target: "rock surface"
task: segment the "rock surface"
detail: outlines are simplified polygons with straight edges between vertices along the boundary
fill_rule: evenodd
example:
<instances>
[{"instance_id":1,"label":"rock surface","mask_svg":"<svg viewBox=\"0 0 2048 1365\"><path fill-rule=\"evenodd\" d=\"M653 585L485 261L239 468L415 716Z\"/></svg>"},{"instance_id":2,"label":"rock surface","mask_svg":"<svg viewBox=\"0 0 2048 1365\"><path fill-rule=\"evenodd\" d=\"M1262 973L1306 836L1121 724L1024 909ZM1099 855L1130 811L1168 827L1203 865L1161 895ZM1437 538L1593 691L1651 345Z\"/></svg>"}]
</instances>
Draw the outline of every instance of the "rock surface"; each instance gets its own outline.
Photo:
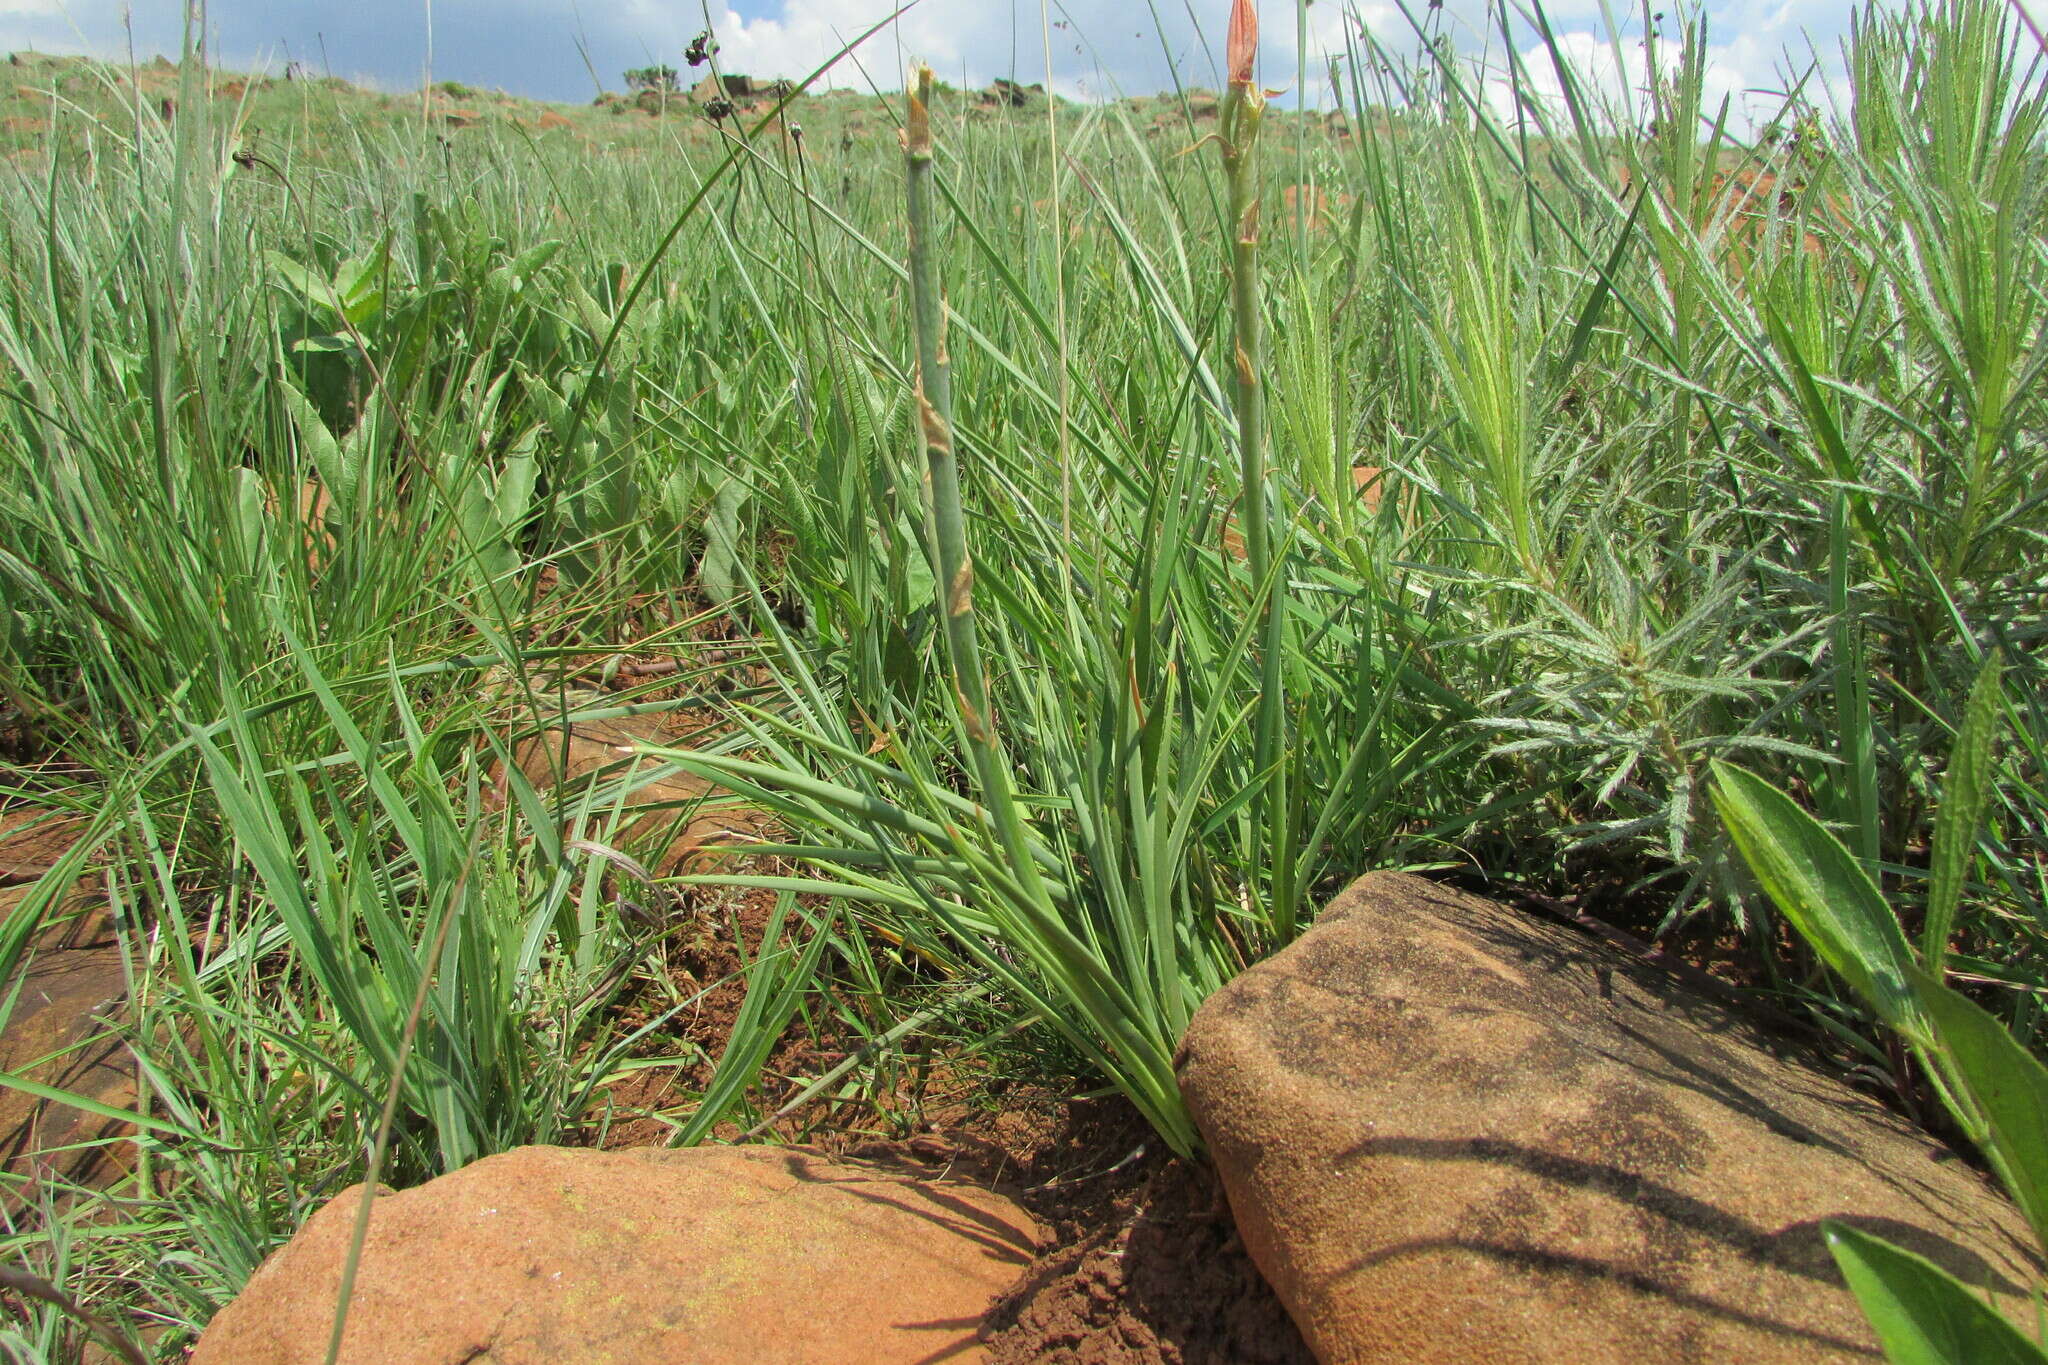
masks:
<instances>
[{"instance_id":1,"label":"rock surface","mask_svg":"<svg viewBox=\"0 0 2048 1365\"><path fill-rule=\"evenodd\" d=\"M1235 980L1198 1011L1178 1059L1184 1092L1221 1173L1248 1248L1322 1361L1483 1365L1877 1360L1876 1345L1819 1236L1819 1220L1837 1216L1926 1254L2015 1308L2035 1274L2022 1221L1990 1183L1932 1140L1669 976L1575 932L1418 878L1378 873L1353 884L1298 943Z\"/></svg>"},{"instance_id":2,"label":"rock surface","mask_svg":"<svg viewBox=\"0 0 2048 1365\"><path fill-rule=\"evenodd\" d=\"M0 1040L0 1069L119 1108L132 1107L137 1094L134 1060L114 1032L128 988L127 972L105 901L94 891L80 889L53 907L36 935ZM0 1208L35 1203L47 1178L90 1185L107 1183L129 1169L132 1147L107 1141L133 1132L128 1125L10 1088L0 1087L0 1170L31 1178L0 1195ZM32 883L59 862L83 829L81 820L50 820L34 812L0 812L0 925L6 925L31 897Z\"/></svg>"},{"instance_id":3,"label":"rock surface","mask_svg":"<svg viewBox=\"0 0 2048 1365\"><path fill-rule=\"evenodd\" d=\"M38 809L0 810L0 888L34 882L55 865L84 831L85 822L76 816L56 816Z\"/></svg>"},{"instance_id":4,"label":"rock surface","mask_svg":"<svg viewBox=\"0 0 2048 1365\"><path fill-rule=\"evenodd\" d=\"M1030 1261L1039 1230L1013 1203L976 1186L915 1179L786 1148L709 1148L612 1152L530 1147L491 1157L415 1189L375 1200L340 1359L365 1365L578 1365L756 1361L866 1363L980 1360L976 1335L985 1310ZM191 1365L295 1365L323 1361L361 1186L324 1206L207 1328Z\"/></svg>"},{"instance_id":5,"label":"rock surface","mask_svg":"<svg viewBox=\"0 0 2048 1365\"><path fill-rule=\"evenodd\" d=\"M554 728L518 744L514 754L521 773L539 790L560 786L565 792L595 783L604 785L588 805L588 825L593 830L603 824L621 781L629 784L624 799L626 809L645 812L627 819L621 842L635 849L652 849L649 869L658 877L676 872L697 853L710 846L744 840L757 832L755 814L716 801L717 789L700 778L672 770L656 759L637 755L635 744L674 744L655 716L629 716ZM577 809L574 796L568 809Z\"/></svg>"}]
</instances>

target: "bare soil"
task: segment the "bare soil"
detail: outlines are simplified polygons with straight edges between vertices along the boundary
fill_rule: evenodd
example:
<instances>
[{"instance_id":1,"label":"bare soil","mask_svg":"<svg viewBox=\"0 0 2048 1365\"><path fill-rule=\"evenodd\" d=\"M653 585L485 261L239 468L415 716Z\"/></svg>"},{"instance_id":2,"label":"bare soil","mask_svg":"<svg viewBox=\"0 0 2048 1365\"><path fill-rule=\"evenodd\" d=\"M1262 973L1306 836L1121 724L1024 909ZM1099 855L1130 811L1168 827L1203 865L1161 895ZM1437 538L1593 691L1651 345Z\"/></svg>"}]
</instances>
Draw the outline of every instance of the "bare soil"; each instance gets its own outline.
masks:
<instances>
[{"instance_id":1,"label":"bare soil","mask_svg":"<svg viewBox=\"0 0 2048 1365\"><path fill-rule=\"evenodd\" d=\"M1057 1099L1049 1094L1019 1094L1003 1107L942 1123L906 1142L861 1144L849 1155L907 1157L955 1178L980 1178L1020 1201L1048 1231L1047 1239L1014 1287L996 1303L982 1331L995 1365L1309 1365L1314 1358L1240 1242L1219 1182L1209 1166L1176 1158L1161 1148L1138 1113L1122 1098Z\"/></svg>"}]
</instances>

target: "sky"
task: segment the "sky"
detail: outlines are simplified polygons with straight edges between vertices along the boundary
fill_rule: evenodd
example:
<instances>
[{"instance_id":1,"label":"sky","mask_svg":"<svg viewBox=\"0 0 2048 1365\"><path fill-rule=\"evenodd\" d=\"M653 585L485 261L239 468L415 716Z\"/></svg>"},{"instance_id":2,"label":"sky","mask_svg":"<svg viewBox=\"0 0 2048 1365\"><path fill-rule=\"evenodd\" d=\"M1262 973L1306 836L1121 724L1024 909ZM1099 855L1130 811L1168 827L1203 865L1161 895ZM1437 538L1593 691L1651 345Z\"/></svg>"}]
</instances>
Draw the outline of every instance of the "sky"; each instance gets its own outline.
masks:
<instances>
[{"instance_id":1,"label":"sky","mask_svg":"<svg viewBox=\"0 0 2048 1365\"><path fill-rule=\"evenodd\" d=\"M393 91L418 89L425 75L550 100L587 101L602 87L618 89L625 69L661 62L682 67L681 52L710 16L724 70L762 76L802 76L894 7L894 0L253 0L211 0L206 17L214 60L224 68L281 72L288 61ZM999 76L1043 81L1050 55L1054 86L1070 98L1149 93L1171 86L1170 60L1188 84L1215 86L1228 0L1052 0L1048 27L1041 28L1040 0L921 0L833 72L833 84L895 88L910 57L927 59L944 80L978 87ZM1707 0L1709 96L1762 108L1752 91L1782 89L1785 72L1818 59L1823 71L1835 67L1853 7L1849 0ZM175 0L0 0L0 49L175 56L182 40L183 6ZM1390 46L1413 47L1413 32L1395 0L1314 0L1307 6L1310 99L1327 100L1323 57L1342 48L1342 34L1362 24ZM1547 11L1567 50L1611 84L1640 63L1641 14L1614 0L1624 24L1620 45L1609 45L1602 27L1603 0L1549 0ZM1262 80L1270 87L1296 84L1297 11L1291 0L1262 0ZM1484 49L1483 0L1444 0L1438 19L1469 54ZM1534 45L1526 31L1514 40L1518 51ZM2048 0L2028 0L2040 14Z\"/></svg>"}]
</instances>

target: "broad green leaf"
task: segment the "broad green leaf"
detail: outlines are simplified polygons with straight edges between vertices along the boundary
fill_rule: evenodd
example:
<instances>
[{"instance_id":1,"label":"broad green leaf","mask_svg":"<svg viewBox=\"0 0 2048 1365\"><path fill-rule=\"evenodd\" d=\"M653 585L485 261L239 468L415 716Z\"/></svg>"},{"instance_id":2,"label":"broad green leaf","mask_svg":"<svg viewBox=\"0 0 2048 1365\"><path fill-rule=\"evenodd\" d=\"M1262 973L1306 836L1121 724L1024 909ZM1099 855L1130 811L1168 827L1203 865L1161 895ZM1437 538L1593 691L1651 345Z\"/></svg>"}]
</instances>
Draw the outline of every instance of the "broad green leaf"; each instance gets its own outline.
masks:
<instances>
[{"instance_id":1,"label":"broad green leaf","mask_svg":"<svg viewBox=\"0 0 2048 1365\"><path fill-rule=\"evenodd\" d=\"M531 277L553 259L565 245L561 240L550 240L541 243L517 256L510 267L515 279L523 282Z\"/></svg>"},{"instance_id":2,"label":"broad green leaf","mask_svg":"<svg viewBox=\"0 0 2048 1365\"><path fill-rule=\"evenodd\" d=\"M265 253L266 261L289 289L338 316L344 311L342 302L331 284L283 254L274 251Z\"/></svg>"},{"instance_id":3,"label":"broad green leaf","mask_svg":"<svg viewBox=\"0 0 2048 1365\"><path fill-rule=\"evenodd\" d=\"M389 230L373 250L343 263L335 273L333 288L344 309L344 314L352 325L361 327L375 317L382 305L391 234Z\"/></svg>"},{"instance_id":4,"label":"broad green leaf","mask_svg":"<svg viewBox=\"0 0 2048 1365\"><path fill-rule=\"evenodd\" d=\"M355 490L349 466L341 446L309 400L291 384L279 384L277 391L298 432L302 448L313 464L341 516L346 520L355 506Z\"/></svg>"},{"instance_id":5,"label":"broad green leaf","mask_svg":"<svg viewBox=\"0 0 2048 1365\"><path fill-rule=\"evenodd\" d=\"M296 353L345 353L356 356L360 351L353 339L341 334L319 334L300 338L291 344L290 349Z\"/></svg>"},{"instance_id":6,"label":"broad green leaf","mask_svg":"<svg viewBox=\"0 0 2048 1365\"><path fill-rule=\"evenodd\" d=\"M1932 972L1941 973L1973 850L1995 780L1991 749L2002 713L2002 654L1995 649L1986 659L1971 690L1948 771L1944 778L1931 854L1928 899L1922 942L1923 961Z\"/></svg>"},{"instance_id":7,"label":"broad green leaf","mask_svg":"<svg viewBox=\"0 0 2048 1365\"><path fill-rule=\"evenodd\" d=\"M1908 975L1921 1007L1932 1022L1941 1056L1988 1126L1988 1153L2012 1196L2041 1240L2048 1243L2048 1068L2015 1039L2001 1021L1929 973L1915 969Z\"/></svg>"},{"instance_id":8,"label":"broad green leaf","mask_svg":"<svg viewBox=\"0 0 2048 1365\"><path fill-rule=\"evenodd\" d=\"M1839 1222L1830 1219L1822 1224L1823 1237L1893 1365L2048 1365L2048 1354L1953 1276L1925 1258Z\"/></svg>"},{"instance_id":9,"label":"broad green leaf","mask_svg":"<svg viewBox=\"0 0 2048 1365\"><path fill-rule=\"evenodd\" d=\"M1718 760L1713 765L1715 804L1746 864L1775 903L1828 966L1844 978L1884 1023L1918 1041L1927 1032L1905 979L1914 959L1901 927L1863 867L1820 823L1783 793L1747 771Z\"/></svg>"},{"instance_id":10,"label":"broad green leaf","mask_svg":"<svg viewBox=\"0 0 2048 1365\"><path fill-rule=\"evenodd\" d=\"M699 582L712 601L731 602L741 594L738 544L741 510L747 498L747 486L735 477L719 485L705 519L705 543L698 567Z\"/></svg>"}]
</instances>

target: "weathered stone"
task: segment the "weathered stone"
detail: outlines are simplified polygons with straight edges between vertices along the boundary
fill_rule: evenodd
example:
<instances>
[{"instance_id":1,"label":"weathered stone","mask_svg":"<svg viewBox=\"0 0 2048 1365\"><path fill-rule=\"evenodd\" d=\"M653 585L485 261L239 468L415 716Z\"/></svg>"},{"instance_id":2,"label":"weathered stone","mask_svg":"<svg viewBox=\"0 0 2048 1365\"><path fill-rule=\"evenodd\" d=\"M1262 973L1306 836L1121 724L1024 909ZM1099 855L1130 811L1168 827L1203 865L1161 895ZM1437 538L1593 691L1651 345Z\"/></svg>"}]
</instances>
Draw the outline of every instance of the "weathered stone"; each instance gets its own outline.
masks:
<instances>
[{"instance_id":1,"label":"weathered stone","mask_svg":"<svg viewBox=\"0 0 2048 1365\"><path fill-rule=\"evenodd\" d=\"M117 1108L131 1108L137 1095L134 1059L114 1030L127 991L127 973L104 905L79 897L66 904L52 928L39 935L0 1040L0 1069ZM107 1141L132 1134L130 1125L8 1087L0 1087L0 1169L32 1178L27 1185L12 1187L8 1203L33 1202L43 1179L89 1185L106 1184L130 1168L132 1145ZM0 924L27 897L26 887L0 893Z\"/></svg>"},{"instance_id":2,"label":"weathered stone","mask_svg":"<svg viewBox=\"0 0 2048 1365\"><path fill-rule=\"evenodd\" d=\"M515 747L515 759L522 774L538 789L561 788L557 800L571 799L574 788L598 782L607 787L589 807L592 824L606 816L620 780L628 783L625 807L645 812L628 819L619 841L623 849L650 850L648 868L656 875L672 874L708 846L741 841L755 834L757 813L713 800L715 788L700 778L665 769L659 760L637 755L635 745L672 743L654 716L632 716L596 721L580 721L525 740Z\"/></svg>"},{"instance_id":3,"label":"weathered stone","mask_svg":"<svg viewBox=\"0 0 2048 1365\"><path fill-rule=\"evenodd\" d=\"M118 1108L131 1108L136 1098L135 1062L113 1029L127 991L127 973L107 906L96 893L78 890L45 913L43 927L35 934L0 1041L0 1069ZM107 1141L133 1132L129 1125L8 1087L0 1087L0 1169L30 1179L9 1187L8 1207L34 1202L42 1193L41 1181L52 1176L66 1183L103 1184L128 1170L131 1146ZM42 812L0 811L0 926L5 926L31 897L34 881L57 865L86 827L79 818L48 819Z\"/></svg>"},{"instance_id":4,"label":"weathered stone","mask_svg":"<svg viewBox=\"0 0 2048 1365\"><path fill-rule=\"evenodd\" d=\"M1353 884L1298 943L1235 980L1197 1012L1178 1059L1185 1095L1221 1172L1246 1244L1322 1361L1481 1365L1875 1360L1874 1340L1820 1239L1819 1221L1836 1216L1928 1255L2014 1309L2039 1272L2018 1214L1982 1176L1919 1131L1676 979L1575 932L1415 877L1378 873Z\"/></svg>"},{"instance_id":5,"label":"weathered stone","mask_svg":"<svg viewBox=\"0 0 2048 1365\"><path fill-rule=\"evenodd\" d=\"M375 1199L339 1359L364 1365L582 1365L744 1361L866 1363L980 1359L976 1331L990 1302L1016 1278L1033 1253L1039 1231L1013 1203L976 1186L914 1179L791 1149L729 1148L611 1152L530 1147L492 1157L410 1191ZM325 1356L361 1187L327 1204L209 1325L191 1365L317 1365Z\"/></svg>"},{"instance_id":6,"label":"weathered stone","mask_svg":"<svg viewBox=\"0 0 2048 1365\"><path fill-rule=\"evenodd\" d=\"M79 816L55 814L42 809L22 808L0 811L0 887L34 882L54 866L85 831L86 822Z\"/></svg>"}]
</instances>

